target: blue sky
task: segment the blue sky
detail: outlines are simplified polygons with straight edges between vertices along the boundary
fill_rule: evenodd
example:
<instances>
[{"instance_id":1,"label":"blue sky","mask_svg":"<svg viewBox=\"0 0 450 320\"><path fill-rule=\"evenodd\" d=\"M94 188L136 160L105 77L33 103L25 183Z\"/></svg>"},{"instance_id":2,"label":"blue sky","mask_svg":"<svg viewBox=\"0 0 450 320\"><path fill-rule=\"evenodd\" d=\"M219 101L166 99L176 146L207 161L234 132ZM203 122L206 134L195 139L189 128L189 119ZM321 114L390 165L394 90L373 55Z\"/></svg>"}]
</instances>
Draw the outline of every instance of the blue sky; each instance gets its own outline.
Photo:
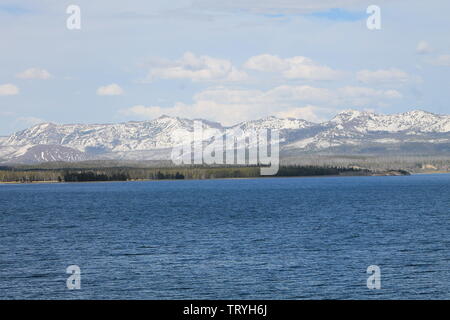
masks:
<instances>
[{"instance_id":1,"label":"blue sky","mask_svg":"<svg viewBox=\"0 0 450 320\"><path fill-rule=\"evenodd\" d=\"M152 119L164 114L192 118L203 118L229 124L271 115L302 118L312 121L324 121L343 109L369 110L382 113L396 113L417 109L446 114L450 114L450 18L450 2L443 0L420 1L382 0L377 2L360 0L294 0L164 1L141 1L113 2L104 0L56 1L0 0L1 59L0 64L0 135L6 135L40 122L73 123L100 123ZM374 3L381 8L381 30L368 30L366 8ZM66 9L73 3L81 8L81 30L68 30Z\"/></svg>"}]
</instances>

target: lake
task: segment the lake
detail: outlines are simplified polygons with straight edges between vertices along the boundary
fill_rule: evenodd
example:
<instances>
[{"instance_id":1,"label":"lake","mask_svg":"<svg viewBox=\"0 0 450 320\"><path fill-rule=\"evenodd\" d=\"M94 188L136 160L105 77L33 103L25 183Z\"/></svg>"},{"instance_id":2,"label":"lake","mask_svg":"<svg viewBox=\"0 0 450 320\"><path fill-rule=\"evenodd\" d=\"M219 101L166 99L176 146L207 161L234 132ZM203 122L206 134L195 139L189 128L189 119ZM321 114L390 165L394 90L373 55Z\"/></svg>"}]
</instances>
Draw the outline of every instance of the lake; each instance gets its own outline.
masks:
<instances>
[{"instance_id":1,"label":"lake","mask_svg":"<svg viewBox=\"0 0 450 320\"><path fill-rule=\"evenodd\" d=\"M0 299L307 299L409 299L450 298L450 174L389 177L267 178L238 180L166 181L99 183L0 185ZM68 290L66 286L66 267L77 264L81 270L81 290ZM369 265L379 266L381 273L381 290L371 290L366 286Z\"/></svg>"}]
</instances>

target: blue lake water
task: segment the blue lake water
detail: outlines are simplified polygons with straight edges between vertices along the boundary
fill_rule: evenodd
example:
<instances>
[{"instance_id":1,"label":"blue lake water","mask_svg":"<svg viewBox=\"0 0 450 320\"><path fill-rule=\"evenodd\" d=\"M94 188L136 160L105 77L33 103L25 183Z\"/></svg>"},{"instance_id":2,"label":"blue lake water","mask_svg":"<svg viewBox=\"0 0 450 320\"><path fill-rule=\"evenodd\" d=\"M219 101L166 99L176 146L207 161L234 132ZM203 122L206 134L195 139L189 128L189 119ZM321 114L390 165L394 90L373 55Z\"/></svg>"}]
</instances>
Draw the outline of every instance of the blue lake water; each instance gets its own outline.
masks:
<instances>
[{"instance_id":1,"label":"blue lake water","mask_svg":"<svg viewBox=\"0 0 450 320\"><path fill-rule=\"evenodd\" d=\"M92 299L335 299L450 298L450 175L418 175L401 177L274 178L241 180L167 181L115 183L0 185L0 298L7 299ZM68 290L66 286L66 267L74 264L81 268L81 290ZM366 285L368 265L378 265L381 269L381 290L369 290Z\"/></svg>"}]
</instances>

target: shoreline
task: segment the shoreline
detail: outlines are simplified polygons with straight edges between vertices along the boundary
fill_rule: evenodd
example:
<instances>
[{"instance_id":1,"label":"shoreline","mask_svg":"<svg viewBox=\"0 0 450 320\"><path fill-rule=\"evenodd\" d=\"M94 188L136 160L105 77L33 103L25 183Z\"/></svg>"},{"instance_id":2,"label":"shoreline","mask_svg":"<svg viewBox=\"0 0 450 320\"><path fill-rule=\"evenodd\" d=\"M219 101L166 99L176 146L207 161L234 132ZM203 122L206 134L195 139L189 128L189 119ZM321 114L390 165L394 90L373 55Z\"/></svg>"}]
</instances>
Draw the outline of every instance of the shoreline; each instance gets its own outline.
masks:
<instances>
[{"instance_id":1,"label":"shoreline","mask_svg":"<svg viewBox=\"0 0 450 320\"><path fill-rule=\"evenodd\" d=\"M370 175L323 175L301 176L266 176L252 177L220 178L198 179L141 179L137 180L117 181L80 181L76 182L54 181L44 181L22 182L1 182L0 180L0 185L21 185L44 184L70 184L93 183L107 183L124 182L128 183L139 182L174 181L196 181L219 180L239 180L262 179L292 178L336 178L340 177L344 178L353 177L393 177L410 176L408 175L400 175L378 174L372 174ZM410 173L411 176L417 175L436 174L450 174L450 172L428 172L426 173Z\"/></svg>"}]
</instances>

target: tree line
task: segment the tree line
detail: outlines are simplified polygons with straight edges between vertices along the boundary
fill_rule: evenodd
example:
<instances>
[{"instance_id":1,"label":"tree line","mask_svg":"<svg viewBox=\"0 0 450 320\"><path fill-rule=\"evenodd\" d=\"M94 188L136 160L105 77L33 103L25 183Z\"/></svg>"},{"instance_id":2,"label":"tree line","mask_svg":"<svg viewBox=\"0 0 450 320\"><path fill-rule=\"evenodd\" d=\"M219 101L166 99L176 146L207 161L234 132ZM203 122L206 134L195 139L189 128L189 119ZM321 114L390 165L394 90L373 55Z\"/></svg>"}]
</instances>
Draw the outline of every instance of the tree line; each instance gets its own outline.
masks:
<instances>
[{"instance_id":1,"label":"tree line","mask_svg":"<svg viewBox=\"0 0 450 320\"><path fill-rule=\"evenodd\" d=\"M116 167L108 168L56 169L35 169L31 168L25 169L17 169L13 167L0 167L0 182L20 182L24 183L37 182L80 182L103 181L127 181L150 180L159 180L206 179L229 178L253 178L260 177L260 168L256 166L244 167L218 167L192 166L190 167L152 168L120 168ZM370 175L370 170L350 167L326 166L307 166L291 165L289 166L281 166L276 176L283 177L308 176L353 175Z\"/></svg>"}]
</instances>

